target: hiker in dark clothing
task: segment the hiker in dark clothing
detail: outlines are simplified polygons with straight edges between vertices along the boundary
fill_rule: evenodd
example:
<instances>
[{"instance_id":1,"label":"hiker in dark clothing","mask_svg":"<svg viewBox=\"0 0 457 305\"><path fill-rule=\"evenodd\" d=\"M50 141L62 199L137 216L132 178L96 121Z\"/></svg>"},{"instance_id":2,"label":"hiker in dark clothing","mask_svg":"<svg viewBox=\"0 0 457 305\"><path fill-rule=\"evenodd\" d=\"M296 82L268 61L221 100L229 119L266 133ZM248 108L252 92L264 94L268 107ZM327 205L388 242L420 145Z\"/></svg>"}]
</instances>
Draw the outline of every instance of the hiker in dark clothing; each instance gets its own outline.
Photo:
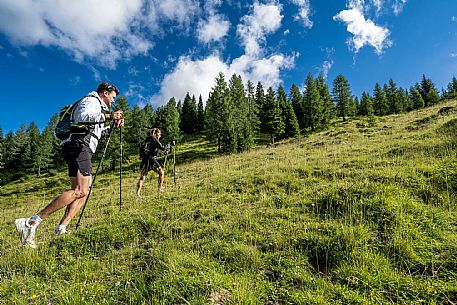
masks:
<instances>
[{"instance_id":1,"label":"hiker in dark clothing","mask_svg":"<svg viewBox=\"0 0 457 305\"><path fill-rule=\"evenodd\" d=\"M153 128L141 148L140 154L141 160L140 170L141 170L140 178L137 184L137 191L136 195L138 200L140 197L140 192L149 171L152 170L158 174L158 192L164 192L163 186L164 178L164 171L161 165L157 159L159 155L159 150L167 152L174 144L174 143L163 146L160 141L161 131L157 128Z\"/></svg>"}]
</instances>

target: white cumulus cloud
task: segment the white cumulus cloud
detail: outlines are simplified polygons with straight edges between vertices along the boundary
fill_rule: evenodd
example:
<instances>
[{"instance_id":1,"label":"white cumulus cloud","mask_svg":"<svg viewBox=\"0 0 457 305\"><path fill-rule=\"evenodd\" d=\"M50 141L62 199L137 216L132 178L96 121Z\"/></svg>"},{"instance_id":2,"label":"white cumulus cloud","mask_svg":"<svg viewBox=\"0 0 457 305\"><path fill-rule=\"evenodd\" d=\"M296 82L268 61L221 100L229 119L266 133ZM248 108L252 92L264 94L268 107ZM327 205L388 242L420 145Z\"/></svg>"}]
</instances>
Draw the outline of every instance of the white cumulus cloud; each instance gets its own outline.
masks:
<instances>
[{"instance_id":1,"label":"white cumulus cloud","mask_svg":"<svg viewBox=\"0 0 457 305\"><path fill-rule=\"evenodd\" d=\"M234 74L240 75L244 81L250 80L256 84L259 80L265 88L270 86L275 88L281 83L280 74L281 69L293 68L296 55L288 56L281 54L274 54L267 57L259 58L254 58L249 55L243 55L235 59L230 63L225 63L218 54L214 54L206 58L199 60L194 60L188 56L182 56L174 69L168 74L164 78L161 83L161 88L158 94L154 95L149 101L156 106L164 104L172 97L179 99L183 99L187 92L197 97L201 94L204 101L208 97L217 75L221 72L226 76L227 80Z\"/></svg>"},{"instance_id":2,"label":"white cumulus cloud","mask_svg":"<svg viewBox=\"0 0 457 305\"><path fill-rule=\"evenodd\" d=\"M246 54L257 55L261 50L260 44L264 42L267 34L273 33L280 27L283 16L281 14L281 6L274 4L262 4L255 2L253 5L253 12L251 15L247 15L242 18L242 23L238 25L237 30L238 34L241 38Z\"/></svg>"},{"instance_id":3,"label":"white cumulus cloud","mask_svg":"<svg viewBox=\"0 0 457 305\"><path fill-rule=\"evenodd\" d=\"M229 20L225 20L223 16L218 14L210 15L207 21L201 21L198 26L197 32L198 38L201 42L205 43L209 43L212 41L218 42L226 36L229 30L230 24Z\"/></svg>"},{"instance_id":4,"label":"white cumulus cloud","mask_svg":"<svg viewBox=\"0 0 457 305\"><path fill-rule=\"evenodd\" d=\"M203 59L194 59L190 56L181 56L175 68L164 77L161 83L159 93L153 96L149 101L154 105L161 105L165 103L172 97L183 99L187 92L197 97L201 94L205 101L208 97L217 75L221 72L226 76L227 80L234 74L240 75L244 81L250 80L256 84L259 80L265 88L270 87L276 88L281 83L280 74L281 70L293 68L297 54L287 56L281 53L267 54L263 47L267 35L276 32L280 27L282 18L280 6L275 4L260 4L255 2L252 7L252 13L241 18L241 22L237 27L237 32L242 42L245 52L244 54L228 62L223 61L218 51Z\"/></svg>"},{"instance_id":5,"label":"white cumulus cloud","mask_svg":"<svg viewBox=\"0 0 457 305\"><path fill-rule=\"evenodd\" d=\"M346 24L348 32L349 32L354 36L349 41L349 43L356 53L363 47L369 45L375 48L377 54L381 54L384 49L389 47L393 44L388 38L390 34L388 29L377 25L370 19L365 19L360 2L364 1L358 1L351 4L350 9L342 11L332 18L336 21L341 21Z\"/></svg>"},{"instance_id":6,"label":"white cumulus cloud","mask_svg":"<svg viewBox=\"0 0 457 305\"><path fill-rule=\"evenodd\" d=\"M75 60L80 63L89 61L110 68L115 68L118 60L127 60L135 56L149 52L154 47L154 40L150 34L157 35L163 34L163 22L171 23L175 26L187 29L199 11L199 0L119 0L115 1L107 0L83 0L75 1L53 0L17 0L13 1L5 0L0 0L0 32L4 33L15 46L28 46L41 45L47 47L56 47L66 52ZM143 30L148 28L149 32Z\"/></svg>"}]
</instances>

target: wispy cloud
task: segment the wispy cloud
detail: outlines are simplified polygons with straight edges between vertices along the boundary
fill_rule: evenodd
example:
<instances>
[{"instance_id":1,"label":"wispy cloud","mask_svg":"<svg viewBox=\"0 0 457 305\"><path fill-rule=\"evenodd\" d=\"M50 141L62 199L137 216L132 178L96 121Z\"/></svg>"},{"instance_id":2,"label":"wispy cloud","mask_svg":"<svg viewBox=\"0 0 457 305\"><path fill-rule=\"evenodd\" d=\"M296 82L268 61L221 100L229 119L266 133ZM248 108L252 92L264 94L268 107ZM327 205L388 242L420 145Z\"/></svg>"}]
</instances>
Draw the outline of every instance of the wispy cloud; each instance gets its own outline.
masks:
<instances>
[{"instance_id":1,"label":"wispy cloud","mask_svg":"<svg viewBox=\"0 0 457 305\"><path fill-rule=\"evenodd\" d=\"M313 24L313 23L310 19L311 14L311 10L310 1L308 0L291 0L292 3L297 5L299 7L299 11L297 15L295 17L296 20L300 20L303 24L305 28L312 28Z\"/></svg>"},{"instance_id":2,"label":"wispy cloud","mask_svg":"<svg viewBox=\"0 0 457 305\"><path fill-rule=\"evenodd\" d=\"M457 53L450 53L450 57L454 58L457 57Z\"/></svg>"},{"instance_id":3,"label":"wispy cloud","mask_svg":"<svg viewBox=\"0 0 457 305\"><path fill-rule=\"evenodd\" d=\"M389 47L393 44L389 39L390 32L387 28L377 25L370 19L365 19L363 14L364 8L362 0L358 0L354 1L350 1L348 5L348 9L342 11L332 18L336 21L341 21L346 24L348 32L350 32L353 36L348 42L350 46L356 54L363 47L369 45L375 48L377 54L381 54L384 49Z\"/></svg>"},{"instance_id":4,"label":"wispy cloud","mask_svg":"<svg viewBox=\"0 0 457 305\"><path fill-rule=\"evenodd\" d=\"M395 0L392 6L393 11L395 15L396 15L400 14L403 10L403 9L407 2L407 0Z\"/></svg>"},{"instance_id":5,"label":"wispy cloud","mask_svg":"<svg viewBox=\"0 0 457 305\"><path fill-rule=\"evenodd\" d=\"M81 77L79 76L75 76L73 77L72 77L69 79L70 85L75 87L80 83L81 79Z\"/></svg>"}]
</instances>

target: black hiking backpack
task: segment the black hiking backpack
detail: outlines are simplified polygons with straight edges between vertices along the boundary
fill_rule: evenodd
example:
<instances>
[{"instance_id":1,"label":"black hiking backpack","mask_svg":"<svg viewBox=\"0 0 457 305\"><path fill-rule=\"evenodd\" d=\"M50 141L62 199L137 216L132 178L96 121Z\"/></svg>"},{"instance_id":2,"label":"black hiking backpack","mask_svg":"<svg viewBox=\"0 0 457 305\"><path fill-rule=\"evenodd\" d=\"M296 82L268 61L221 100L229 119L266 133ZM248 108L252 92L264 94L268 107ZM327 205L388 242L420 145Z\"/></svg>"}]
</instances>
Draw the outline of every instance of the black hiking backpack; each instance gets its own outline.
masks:
<instances>
[{"instance_id":1,"label":"black hiking backpack","mask_svg":"<svg viewBox=\"0 0 457 305\"><path fill-rule=\"evenodd\" d=\"M89 124L83 124L74 122L73 118L73 114L76 107L82 99L74 103L66 106L61 109L59 115L59 119L55 128L54 133L57 138L61 140L67 139L71 134L85 135L89 134L91 130L90 129L91 125L93 129L93 123Z\"/></svg>"},{"instance_id":2,"label":"black hiking backpack","mask_svg":"<svg viewBox=\"0 0 457 305\"><path fill-rule=\"evenodd\" d=\"M150 153L150 143L149 139L146 139L140 146L140 157L141 159L145 159L149 157Z\"/></svg>"}]
</instances>

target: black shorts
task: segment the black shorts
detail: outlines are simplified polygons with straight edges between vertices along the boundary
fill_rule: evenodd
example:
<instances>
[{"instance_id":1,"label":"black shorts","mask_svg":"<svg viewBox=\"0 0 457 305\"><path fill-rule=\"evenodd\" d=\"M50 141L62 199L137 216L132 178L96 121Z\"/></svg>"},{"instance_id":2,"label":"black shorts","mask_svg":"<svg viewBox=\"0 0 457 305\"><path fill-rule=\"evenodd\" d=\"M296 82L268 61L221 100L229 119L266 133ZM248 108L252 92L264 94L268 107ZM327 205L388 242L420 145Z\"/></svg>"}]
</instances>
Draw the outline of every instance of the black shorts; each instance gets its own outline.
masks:
<instances>
[{"instance_id":1,"label":"black shorts","mask_svg":"<svg viewBox=\"0 0 457 305\"><path fill-rule=\"evenodd\" d=\"M76 177L79 170L83 176L90 176L92 172L92 164L91 160L92 156L92 153L89 147L82 143L68 142L61 146L64 159L68 166L68 172L70 177Z\"/></svg>"},{"instance_id":2,"label":"black shorts","mask_svg":"<svg viewBox=\"0 0 457 305\"><path fill-rule=\"evenodd\" d=\"M147 159L142 159L140 167L141 170L147 169L147 171L154 170L162 167L161 166L161 165L156 158L145 158Z\"/></svg>"}]
</instances>

